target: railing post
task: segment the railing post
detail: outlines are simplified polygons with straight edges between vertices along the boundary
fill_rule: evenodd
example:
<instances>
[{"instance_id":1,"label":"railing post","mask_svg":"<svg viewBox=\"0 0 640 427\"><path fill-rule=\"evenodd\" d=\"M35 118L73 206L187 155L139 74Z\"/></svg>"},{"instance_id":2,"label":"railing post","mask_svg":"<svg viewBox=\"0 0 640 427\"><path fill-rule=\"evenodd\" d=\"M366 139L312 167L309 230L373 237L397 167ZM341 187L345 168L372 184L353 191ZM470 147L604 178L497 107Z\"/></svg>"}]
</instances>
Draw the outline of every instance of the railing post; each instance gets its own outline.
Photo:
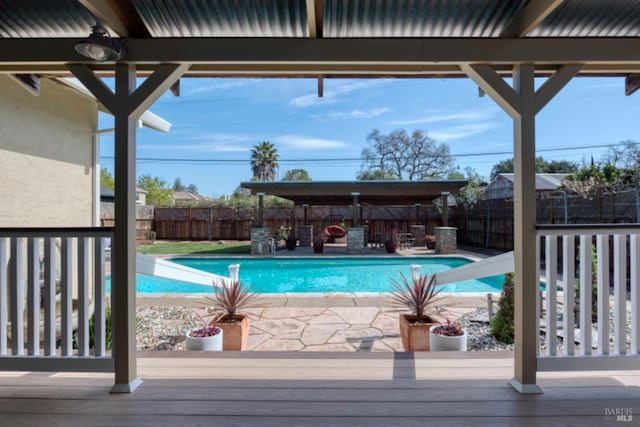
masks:
<instances>
[{"instance_id":1,"label":"railing post","mask_svg":"<svg viewBox=\"0 0 640 427\"><path fill-rule=\"evenodd\" d=\"M22 266L23 266L23 247L21 238L11 238L11 245L10 280L16 286L9 286L10 290L10 305L12 309L11 316L11 331L12 355L20 356L24 354L24 334L23 329L24 319L23 315L24 311L23 286L24 282Z\"/></svg>"},{"instance_id":2,"label":"railing post","mask_svg":"<svg viewBox=\"0 0 640 427\"><path fill-rule=\"evenodd\" d=\"M0 356L5 356L7 353L7 342L8 338L7 334L8 320L8 302L6 297L0 298ZM0 236L0 295L4 296L8 295L7 260L8 262L7 249L8 247L6 238Z\"/></svg>"},{"instance_id":3,"label":"railing post","mask_svg":"<svg viewBox=\"0 0 640 427\"><path fill-rule=\"evenodd\" d=\"M581 354L590 356L592 344L591 334L592 316L592 260L591 256L592 250L592 235L581 235L580 238L580 332Z\"/></svg>"},{"instance_id":4,"label":"railing post","mask_svg":"<svg viewBox=\"0 0 640 427\"><path fill-rule=\"evenodd\" d=\"M626 353L626 274L627 268L626 259L626 235L615 234L614 237L614 321L614 353L621 355Z\"/></svg>"},{"instance_id":5,"label":"railing post","mask_svg":"<svg viewBox=\"0 0 640 427\"><path fill-rule=\"evenodd\" d=\"M609 354L609 339L610 335L609 326L609 317L610 313L609 304L610 290L609 269L609 235L598 234L596 238L597 246L597 304L598 350L600 354L605 355Z\"/></svg>"},{"instance_id":6,"label":"railing post","mask_svg":"<svg viewBox=\"0 0 640 427\"><path fill-rule=\"evenodd\" d=\"M39 241L33 237L29 237L27 241L28 252L27 267L27 307L28 329L28 343L27 351L29 356L38 355L40 351L40 293L39 278L40 274L39 263Z\"/></svg>"}]
</instances>

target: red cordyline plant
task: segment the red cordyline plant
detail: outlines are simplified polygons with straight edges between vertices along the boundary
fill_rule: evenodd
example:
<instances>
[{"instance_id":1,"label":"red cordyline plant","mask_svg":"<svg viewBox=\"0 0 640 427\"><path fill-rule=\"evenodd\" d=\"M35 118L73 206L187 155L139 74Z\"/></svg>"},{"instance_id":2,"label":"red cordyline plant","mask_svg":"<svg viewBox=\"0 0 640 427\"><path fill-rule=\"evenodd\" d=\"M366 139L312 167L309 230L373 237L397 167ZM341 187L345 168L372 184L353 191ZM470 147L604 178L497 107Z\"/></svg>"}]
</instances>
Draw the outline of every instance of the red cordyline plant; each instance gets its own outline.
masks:
<instances>
[{"instance_id":1,"label":"red cordyline plant","mask_svg":"<svg viewBox=\"0 0 640 427\"><path fill-rule=\"evenodd\" d=\"M397 281L393 279L391 281L393 288L392 300L395 305L400 307L407 308L417 317L417 322L423 322L427 317L427 311L434 303L440 299L435 297L439 294L440 290L436 290L436 275L431 276L427 275L417 277L413 277L409 280L401 273L401 280Z\"/></svg>"},{"instance_id":2,"label":"red cordyline plant","mask_svg":"<svg viewBox=\"0 0 640 427\"><path fill-rule=\"evenodd\" d=\"M446 324L439 325L439 326L433 329L434 333L441 336L461 336L465 334L460 324L456 322L451 322L448 318Z\"/></svg>"},{"instance_id":3,"label":"red cordyline plant","mask_svg":"<svg viewBox=\"0 0 640 427\"><path fill-rule=\"evenodd\" d=\"M250 291L249 286L240 280L224 279L221 284L213 286L214 292L214 296L205 298L217 308L225 312L218 320L229 319L233 317L241 309L253 306L257 303L259 298L257 293Z\"/></svg>"}]
</instances>

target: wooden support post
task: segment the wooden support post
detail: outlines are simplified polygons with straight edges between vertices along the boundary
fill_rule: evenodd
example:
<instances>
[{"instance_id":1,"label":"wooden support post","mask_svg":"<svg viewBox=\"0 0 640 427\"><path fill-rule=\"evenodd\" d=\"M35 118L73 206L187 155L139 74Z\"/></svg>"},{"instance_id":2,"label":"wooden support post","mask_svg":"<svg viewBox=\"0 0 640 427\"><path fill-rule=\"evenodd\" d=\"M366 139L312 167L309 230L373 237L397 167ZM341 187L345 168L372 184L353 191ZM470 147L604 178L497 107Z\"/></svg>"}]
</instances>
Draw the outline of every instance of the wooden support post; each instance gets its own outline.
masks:
<instances>
[{"instance_id":1,"label":"wooden support post","mask_svg":"<svg viewBox=\"0 0 640 427\"><path fill-rule=\"evenodd\" d=\"M131 392L141 384L141 379L137 377L136 360L136 205L136 121L189 67L188 65L162 64L138 87L136 87L136 73L134 64L119 63L115 64L115 93L85 64L70 64L69 68L72 72L113 115L115 120L115 221L112 269L112 311L114 331L113 336L113 351L115 371L115 383L111 391L115 393Z\"/></svg>"},{"instance_id":2,"label":"wooden support post","mask_svg":"<svg viewBox=\"0 0 640 427\"><path fill-rule=\"evenodd\" d=\"M462 64L461 69L508 114L512 117L514 125L514 226L515 286L514 311L515 352L514 377L510 383L515 389L522 393L542 393L536 383L537 363L537 344L538 324L536 304L530 303L536 300L539 280L537 272L538 254L536 248L535 155L535 115L580 71L581 65L563 65L536 92L534 83L535 71L533 64L516 65L513 70L513 88L488 64Z\"/></svg>"}]
</instances>

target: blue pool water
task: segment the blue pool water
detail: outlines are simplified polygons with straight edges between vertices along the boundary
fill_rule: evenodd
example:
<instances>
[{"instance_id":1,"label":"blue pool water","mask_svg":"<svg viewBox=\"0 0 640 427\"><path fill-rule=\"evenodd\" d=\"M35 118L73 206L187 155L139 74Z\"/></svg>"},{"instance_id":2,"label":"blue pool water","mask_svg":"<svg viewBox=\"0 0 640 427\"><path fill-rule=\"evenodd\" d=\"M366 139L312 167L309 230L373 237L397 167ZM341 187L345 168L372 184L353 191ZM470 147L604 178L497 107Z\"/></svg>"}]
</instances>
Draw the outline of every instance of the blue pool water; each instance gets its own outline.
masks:
<instances>
[{"instance_id":1,"label":"blue pool water","mask_svg":"<svg viewBox=\"0 0 640 427\"><path fill-rule=\"evenodd\" d=\"M410 258L402 257L368 258L356 257L334 258L286 258L254 259L220 258L211 259L195 258L178 258L171 261L193 268L228 277L228 265L233 264L240 264L239 278L250 285L253 291L264 293L305 292L321 293L336 292L390 292L392 288L390 283L391 279L399 280L401 273L410 278L410 264L422 265L421 274L437 272L464 265L472 261L456 257L422 257ZM138 275L137 280L137 291L143 293L172 292L182 293L211 292L211 287L174 281L160 278ZM442 292L501 292L504 276L498 275L492 277L443 285Z\"/></svg>"}]
</instances>

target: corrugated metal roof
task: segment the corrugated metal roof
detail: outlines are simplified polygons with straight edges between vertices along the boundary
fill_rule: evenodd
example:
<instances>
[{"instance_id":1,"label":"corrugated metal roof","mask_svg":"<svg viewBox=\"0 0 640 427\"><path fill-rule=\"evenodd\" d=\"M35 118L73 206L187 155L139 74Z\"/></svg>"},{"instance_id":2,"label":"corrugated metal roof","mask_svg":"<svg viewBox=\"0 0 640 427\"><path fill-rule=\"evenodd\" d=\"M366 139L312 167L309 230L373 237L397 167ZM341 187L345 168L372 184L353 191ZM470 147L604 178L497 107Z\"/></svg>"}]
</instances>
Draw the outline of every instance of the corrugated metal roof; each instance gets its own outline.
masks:
<instances>
[{"instance_id":1,"label":"corrugated metal roof","mask_svg":"<svg viewBox=\"0 0 640 427\"><path fill-rule=\"evenodd\" d=\"M567 0L536 27L529 35L533 37L635 37L640 36L640 1L636 0Z\"/></svg>"},{"instance_id":2,"label":"corrugated metal roof","mask_svg":"<svg viewBox=\"0 0 640 427\"><path fill-rule=\"evenodd\" d=\"M536 173L536 182L535 186L537 191L554 190L561 186L563 181L569 174L538 173ZM514 181L514 174L510 173L503 173L498 175L507 179L512 182Z\"/></svg>"},{"instance_id":3,"label":"corrugated metal roof","mask_svg":"<svg viewBox=\"0 0 640 427\"><path fill-rule=\"evenodd\" d=\"M323 36L330 38L368 37L499 37L501 32L527 4L529 0L324 0L322 14ZM153 37L309 37L309 32L305 0L130 0L136 12ZM527 37L640 37L640 0L566 0L529 33ZM0 0L0 37L9 38L61 37L79 38L87 36L96 19L78 0Z\"/></svg>"},{"instance_id":4,"label":"corrugated metal roof","mask_svg":"<svg viewBox=\"0 0 640 427\"><path fill-rule=\"evenodd\" d=\"M0 0L0 37L7 38L16 38L75 37L80 38L88 36L91 28L96 22L96 18L76 0Z\"/></svg>"},{"instance_id":5,"label":"corrugated metal roof","mask_svg":"<svg viewBox=\"0 0 640 427\"><path fill-rule=\"evenodd\" d=\"M174 1L156 0L133 0L134 6L152 35L156 37L304 37L308 35L306 8L304 0L178 0Z\"/></svg>"},{"instance_id":6,"label":"corrugated metal roof","mask_svg":"<svg viewBox=\"0 0 640 427\"><path fill-rule=\"evenodd\" d=\"M519 9L526 4L527 0L510 1L496 0L400 0L390 1L368 0L325 0L324 5L324 37L497 37Z\"/></svg>"}]
</instances>

